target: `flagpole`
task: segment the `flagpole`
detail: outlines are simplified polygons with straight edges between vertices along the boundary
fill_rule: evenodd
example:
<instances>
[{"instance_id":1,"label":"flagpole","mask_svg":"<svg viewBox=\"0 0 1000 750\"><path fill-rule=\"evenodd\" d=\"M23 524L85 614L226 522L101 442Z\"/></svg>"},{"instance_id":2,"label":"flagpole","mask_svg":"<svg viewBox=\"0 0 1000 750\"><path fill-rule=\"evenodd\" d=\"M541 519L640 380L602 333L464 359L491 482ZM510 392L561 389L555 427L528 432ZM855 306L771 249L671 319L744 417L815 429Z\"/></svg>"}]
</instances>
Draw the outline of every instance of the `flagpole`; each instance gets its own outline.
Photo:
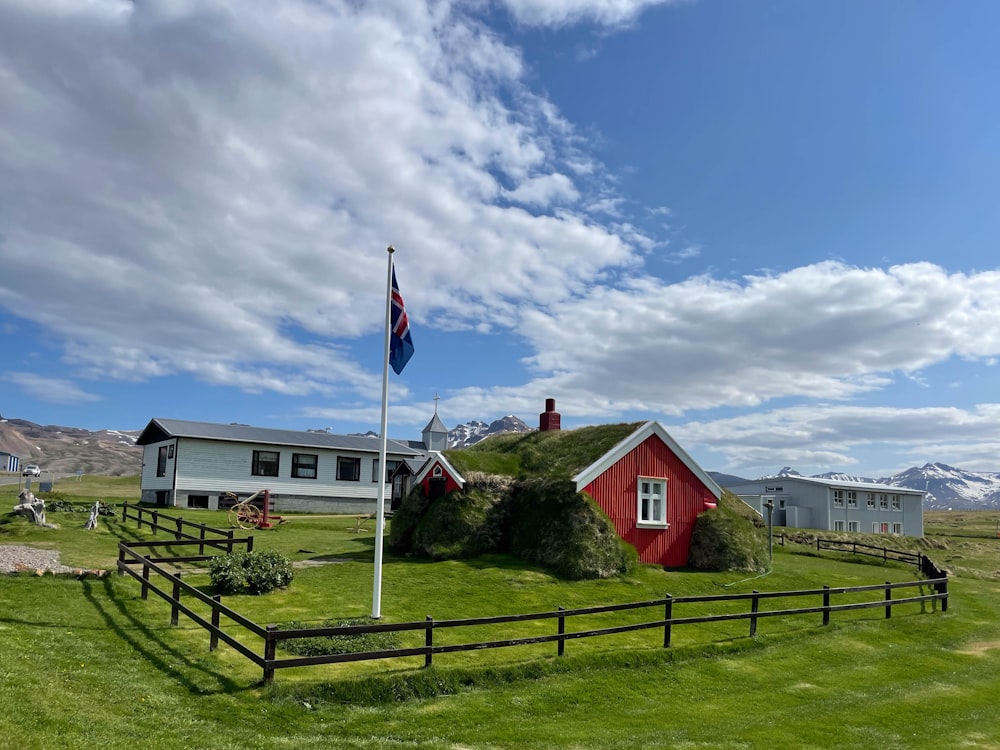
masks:
<instances>
[{"instance_id":1,"label":"flagpole","mask_svg":"<svg viewBox=\"0 0 1000 750\"><path fill-rule=\"evenodd\" d=\"M383 553L383 541L385 517L384 505L385 495L385 474L387 447L387 423L388 377L390 344L392 291L393 261L394 248L390 245L387 249L388 259L384 346L383 349L383 368L380 443L378 469L381 476L377 478L377 496L373 598L371 618L381 619L381 588Z\"/></svg>"}]
</instances>

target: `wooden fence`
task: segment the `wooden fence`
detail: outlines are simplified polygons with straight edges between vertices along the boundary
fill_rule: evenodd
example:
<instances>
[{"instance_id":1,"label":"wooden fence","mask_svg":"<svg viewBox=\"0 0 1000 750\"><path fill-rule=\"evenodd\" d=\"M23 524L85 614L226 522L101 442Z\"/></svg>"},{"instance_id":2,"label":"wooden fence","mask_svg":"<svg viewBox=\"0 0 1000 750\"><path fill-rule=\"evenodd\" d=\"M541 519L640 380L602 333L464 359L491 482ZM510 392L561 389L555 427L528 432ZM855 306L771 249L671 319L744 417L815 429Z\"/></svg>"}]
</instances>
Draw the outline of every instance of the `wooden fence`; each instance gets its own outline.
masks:
<instances>
[{"instance_id":1,"label":"wooden fence","mask_svg":"<svg viewBox=\"0 0 1000 750\"><path fill-rule=\"evenodd\" d=\"M925 556L919 553L860 543L855 541L816 538L816 550L822 550L848 552L852 554L868 556L879 558L885 561L893 560L913 564L920 568Z\"/></svg>"},{"instance_id":2,"label":"wooden fence","mask_svg":"<svg viewBox=\"0 0 1000 750\"><path fill-rule=\"evenodd\" d=\"M203 524L191 522L179 517L170 516L154 509L150 509L124 502L122 506L122 523L133 519L140 530L145 524L155 534L161 530L173 535L176 541L186 540L199 543L199 555L204 555L205 546L232 552L235 544L245 546L248 552L253 549L253 537L239 539L235 538L236 529L219 529ZM146 543L129 543L134 546L158 544L156 542ZM122 559L120 549L119 560Z\"/></svg>"},{"instance_id":3,"label":"wooden fence","mask_svg":"<svg viewBox=\"0 0 1000 750\"><path fill-rule=\"evenodd\" d=\"M205 559L201 556L152 558L148 556L157 546L246 544L251 549L253 540L228 539L221 543L198 539L163 542L120 542L118 571L141 582L143 599L151 591L171 605L171 624L176 625L181 612L210 633L210 650L214 650L221 640L263 669L263 683L271 683L277 669L357 661L424 656L424 666L430 666L435 654L519 646L555 642L557 655L564 656L566 641L643 630L662 629L662 647L670 647L674 626L741 620L748 620L750 637L755 636L760 619L818 614L826 626L834 612L884 607L886 619L892 616L892 608L911 603L941 602L942 611L947 611L948 593L947 578L858 586L789 591L699 596L666 596L662 599L611 605L467 619L436 620L428 615L424 621L281 630L275 625L262 626L222 604L220 595L210 596L182 580L181 574L165 569L160 563ZM281 642L304 638L358 635L368 633L398 633L422 630L424 637L422 646L353 653L278 658L276 651ZM537 621L554 620L555 632L521 637L462 643L435 643L435 631ZM658 615L641 622L629 622L612 626L568 631L567 624L580 621L583 617L639 610L659 610ZM740 609L734 612L680 616L678 608L697 610L697 604L735 602ZM222 617L264 642L259 652L221 629ZM761 602L803 599L818 600L803 606L761 610ZM191 598L210 608L210 617L204 617L182 601L182 596ZM879 592L875 599L834 603L833 596L849 596ZM921 587L918 595L893 598L893 591ZM149 579L152 571L169 583L169 589ZM933 593L923 593L923 586L931 586Z\"/></svg>"}]
</instances>

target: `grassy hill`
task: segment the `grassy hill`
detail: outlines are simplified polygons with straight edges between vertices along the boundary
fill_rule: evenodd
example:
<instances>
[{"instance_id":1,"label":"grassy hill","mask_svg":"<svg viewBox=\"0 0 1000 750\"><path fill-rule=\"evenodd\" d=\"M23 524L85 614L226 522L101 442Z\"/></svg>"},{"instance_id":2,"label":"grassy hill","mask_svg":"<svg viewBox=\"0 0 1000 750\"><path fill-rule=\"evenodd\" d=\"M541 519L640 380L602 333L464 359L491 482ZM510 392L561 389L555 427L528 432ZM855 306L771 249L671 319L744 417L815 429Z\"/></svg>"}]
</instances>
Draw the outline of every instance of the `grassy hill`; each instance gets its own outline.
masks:
<instances>
[{"instance_id":1,"label":"grassy hill","mask_svg":"<svg viewBox=\"0 0 1000 750\"><path fill-rule=\"evenodd\" d=\"M438 656L431 671L418 658L283 671L272 689L256 686L260 671L225 645L210 653L207 634L182 616L179 626L169 626L169 608L154 596L143 602L132 579L16 576L0 579L0 629L6 648L0 694L4 707L0 747L47 750L51 748L278 748L611 748L923 748L1000 746L994 703L1000 688L999 540L986 534L1000 514L977 514L968 527L946 514L927 514L935 552L962 562L952 582L948 613L903 604L887 621L880 610L835 613L830 627L820 627L818 615L762 619L756 639L748 638L744 623L676 626L673 648L663 649L656 630L568 642L566 657L556 658L551 644ZM627 577L570 583L511 556L432 562L386 554L381 611L392 622L516 613L689 594L771 591L909 580L913 567L852 559L792 542L775 547L774 570L770 575L665 571L643 565ZM363 617L371 607L373 536L354 533L348 519L291 516L289 523L256 535L256 548L278 550L298 564L291 588L263 597L234 597L226 601L258 622L317 621L330 617ZM106 517L93 533L81 530L82 516L53 514L58 530L41 529L7 515L13 492L0 488L0 542L61 548L65 563L114 566L117 540L151 538L148 532ZM188 511L184 515L225 525L224 513ZM208 586L207 576L192 569L184 578Z\"/></svg>"}]
</instances>

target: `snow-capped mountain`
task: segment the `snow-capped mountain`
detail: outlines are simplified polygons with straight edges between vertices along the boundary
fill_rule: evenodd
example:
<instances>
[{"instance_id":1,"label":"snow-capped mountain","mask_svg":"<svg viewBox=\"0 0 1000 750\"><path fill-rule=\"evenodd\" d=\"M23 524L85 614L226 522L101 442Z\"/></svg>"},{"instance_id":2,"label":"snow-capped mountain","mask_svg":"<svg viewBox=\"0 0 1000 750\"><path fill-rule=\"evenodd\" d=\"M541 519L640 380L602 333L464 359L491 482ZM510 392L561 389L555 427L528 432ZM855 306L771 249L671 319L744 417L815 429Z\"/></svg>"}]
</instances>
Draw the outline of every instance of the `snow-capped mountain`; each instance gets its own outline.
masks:
<instances>
[{"instance_id":1,"label":"snow-capped mountain","mask_svg":"<svg viewBox=\"0 0 1000 750\"><path fill-rule=\"evenodd\" d=\"M878 481L885 484L923 490L928 492L924 507L935 509L961 508L966 509L992 509L1000 507L1000 473L990 472L971 472L939 463L928 463L921 467L914 467L896 475Z\"/></svg>"},{"instance_id":2,"label":"snow-capped mountain","mask_svg":"<svg viewBox=\"0 0 1000 750\"><path fill-rule=\"evenodd\" d=\"M448 448L465 448L494 435L509 433L522 433L531 432L535 429L530 427L519 418L513 415L507 415L488 424L482 421L474 420L457 426L448 432Z\"/></svg>"},{"instance_id":3,"label":"snow-capped mountain","mask_svg":"<svg viewBox=\"0 0 1000 750\"><path fill-rule=\"evenodd\" d=\"M837 481L871 483L921 490L928 492L924 507L928 509L1000 509L1000 473L990 472L972 472L939 463L928 463L921 467L913 467L905 471L888 477L874 478L835 472L814 475L812 477ZM774 476L804 476L787 465ZM724 486L734 486L746 480L733 481L739 478L726 476L726 481L719 482Z\"/></svg>"}]
</instances>

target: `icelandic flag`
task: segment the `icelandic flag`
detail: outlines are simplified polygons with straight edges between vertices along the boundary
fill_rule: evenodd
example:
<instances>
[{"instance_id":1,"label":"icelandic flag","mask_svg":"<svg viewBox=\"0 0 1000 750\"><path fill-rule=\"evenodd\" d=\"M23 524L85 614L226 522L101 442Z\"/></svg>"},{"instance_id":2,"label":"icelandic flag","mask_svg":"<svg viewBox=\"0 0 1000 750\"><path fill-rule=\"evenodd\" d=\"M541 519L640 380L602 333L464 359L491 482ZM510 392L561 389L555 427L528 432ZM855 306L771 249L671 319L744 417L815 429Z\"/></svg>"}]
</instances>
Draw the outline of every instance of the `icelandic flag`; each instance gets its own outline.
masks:
<instances>
[{"instance_id":1,"label":"icelandic flag","mask_svg":"<svg viewBox=\"0 0 1000 750\"><path fill-rule=\"evenodd\" d=\"M394 267L392 273L391 306L391 330L389 363L397 375L401 373L414 351L405 305L397 284Z\"/></svg>"}]
</instances>

